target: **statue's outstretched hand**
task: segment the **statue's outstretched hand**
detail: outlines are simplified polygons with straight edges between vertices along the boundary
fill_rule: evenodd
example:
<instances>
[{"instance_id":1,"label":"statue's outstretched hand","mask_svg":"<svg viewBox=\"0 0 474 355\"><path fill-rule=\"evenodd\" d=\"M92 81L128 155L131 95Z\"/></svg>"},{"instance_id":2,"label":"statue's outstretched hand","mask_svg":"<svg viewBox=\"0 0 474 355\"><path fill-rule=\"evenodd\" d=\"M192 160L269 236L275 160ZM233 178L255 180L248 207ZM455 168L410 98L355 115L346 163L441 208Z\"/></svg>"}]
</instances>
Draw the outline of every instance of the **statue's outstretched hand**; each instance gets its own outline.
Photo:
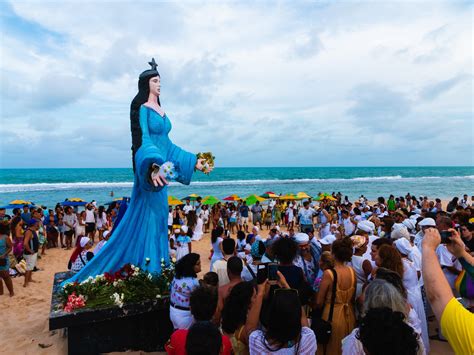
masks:
<instances>
[{"instance_id":1,"label":"statue's outstretched hand","mask_svg":"<svg viewBox=\"0 0 474 355\"><path fill-rule=\"evenodd\" d=\"M168 184L168 183L165 177L160 174L160 166L156 164L153 164L151 168L152 168L151 176L150 177L152 182L155 187L159 187L158 186L162 187Z\"/></svg>"},{"instance_id":2,"label":"statue's outstretched hand","mask_svg":"<svg viewBox=\"0 0 474 355\"><path fill-rule=\"evenodd\" d=\"M197 161L195 167L197 170L201 171L206 174L209 174L213 169L215 167L206 163L206 159L197 159Z\"/></svg>"}]
</instances>

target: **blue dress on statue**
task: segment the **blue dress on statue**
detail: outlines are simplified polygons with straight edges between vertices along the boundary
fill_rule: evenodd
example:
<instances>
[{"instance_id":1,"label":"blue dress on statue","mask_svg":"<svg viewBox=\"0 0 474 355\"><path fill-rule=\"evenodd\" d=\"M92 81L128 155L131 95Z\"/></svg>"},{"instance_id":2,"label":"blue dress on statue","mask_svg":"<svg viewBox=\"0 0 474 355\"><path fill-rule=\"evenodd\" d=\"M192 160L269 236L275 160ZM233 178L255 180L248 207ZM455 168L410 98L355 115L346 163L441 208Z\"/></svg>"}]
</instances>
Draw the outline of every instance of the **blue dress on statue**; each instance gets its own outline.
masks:
<instances>
[{"instance_id":1,"label":"blue dress on statue","mask_svg":"<svg viewBox=\"0 0 474 355\"><path fill-rule=\"evenodd\" d=\"M150 166L154 163L160 165L168 161L173 162L176 172L175 180L185 184L190 184L196 162L196 155L183 150L172 143L168 136L171 129L171 123L166 114L162 116L149 107L142 105L140 109L139 117L142 134L142 144L135 154L135 167L134 184L130 202L128 209L107 243L81 271L65 282L83 281L90 276L94 277L105 272L116 272L125 264L130 263L150 272L161 272L161 259L169 263L168 244L168 210L167 187L155 187L149 179L150 173ZM149 263L145 260L149 258Z\"/></svg>"}]
</instances>

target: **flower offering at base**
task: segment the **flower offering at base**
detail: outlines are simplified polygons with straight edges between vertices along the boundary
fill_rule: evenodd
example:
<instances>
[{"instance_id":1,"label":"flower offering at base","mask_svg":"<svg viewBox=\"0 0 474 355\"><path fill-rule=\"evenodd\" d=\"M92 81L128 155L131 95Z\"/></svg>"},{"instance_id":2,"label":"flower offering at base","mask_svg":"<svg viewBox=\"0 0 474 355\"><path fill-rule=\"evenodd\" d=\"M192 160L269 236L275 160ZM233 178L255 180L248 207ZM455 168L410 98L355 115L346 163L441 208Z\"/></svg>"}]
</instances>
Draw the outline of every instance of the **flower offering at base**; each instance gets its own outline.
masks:
<instances>
[{"instance_id":1,"label":"flower offering at base","mask_svg":"<svg viewBox=\"0 0 474 355\"><path fill-rule=\"evenodd\" d=\"M215 156L210 152L201 152L196 155L197 157L197 159L204 159L202 172L206 174L209 174L212 169L213 167L214 169L215 162L214 164Z\"/></svg>"},{"instance_id":2,"label":"flower offering at base","mask_svg":"<svg viewBox=\"0 0 474 355\"><path fill-rule=\"evenodd\" d=\"M115 305L122 308L125 304L150 300L154 300L169 296L169 290L171 282L174 277L174 263L167 265L164 260L161 260L162 269L161 273L151 273L136 266L129 264L124 265L121 269L114 272L101 274L87 279L80 283L76 282L66 284L63 288L61 294L62 302L65 312L71 312L80 308L97 308Z\"/></svg>"}]
</instances>

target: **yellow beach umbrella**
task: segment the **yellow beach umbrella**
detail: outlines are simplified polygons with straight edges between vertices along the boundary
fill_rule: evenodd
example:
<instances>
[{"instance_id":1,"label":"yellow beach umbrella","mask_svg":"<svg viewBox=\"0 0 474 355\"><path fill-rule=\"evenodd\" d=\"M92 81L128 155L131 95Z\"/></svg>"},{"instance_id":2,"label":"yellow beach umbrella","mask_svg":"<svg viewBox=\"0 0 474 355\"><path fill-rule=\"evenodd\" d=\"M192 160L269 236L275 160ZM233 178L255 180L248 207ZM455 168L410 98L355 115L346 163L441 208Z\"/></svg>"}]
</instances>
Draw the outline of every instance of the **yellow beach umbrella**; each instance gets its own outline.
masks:
<instances>
[{"instance_id":1,"label":"yellow beach umbrella","mask_svg":"<svg viewBox=\"0 0 474 355\"><path fill-rule=\"evenodd\" d=\"M169 197L168 195L168 205L173 205L171 206L179 205L183 204L182 201L175 197L170 195Z\"/></svg>"},{"instance_id":2,"label":"yellow beach umbrella","mask_svg":"<svg viewBox=\"0 0 474 355\"><path fill-rule=\"evenodd\" d=\"M303 199L307 199L312 198L311 196L304 192L298 192L296 196L299 198Z\"/></svg>"},{"instance_id":3,"label":"yellow beach umbrella","mask_svg":"<svg viewBox=\"0 0 474 355\"><path fill-rule=\"evenodd\" d=\"M9 203L11 205L30 205L34 204L30 201L23 200L19 199L21 200L14 200Z\"/></svg>"},{"instance_id":4,"label":"yellow beach umbrella","mask_svg":"<svg viewBox=\"0 0 474 355\"><path fill-rule=\"evenodd\" d=\"M69 198L68 201L73 202L85 202L83 199L79 198Z\"/></svg>"},{"instance_id":5,"label":"yellow beach umbrella","mask_svg":"<svg viewBox=\"0 0 474 355\"><path fill-rule=\"evenodd\" d=\"M299 199L293 194L285 194L287 195L280 196L279 199L282 200L295 200Z\"/></svg>"}]
</instances>

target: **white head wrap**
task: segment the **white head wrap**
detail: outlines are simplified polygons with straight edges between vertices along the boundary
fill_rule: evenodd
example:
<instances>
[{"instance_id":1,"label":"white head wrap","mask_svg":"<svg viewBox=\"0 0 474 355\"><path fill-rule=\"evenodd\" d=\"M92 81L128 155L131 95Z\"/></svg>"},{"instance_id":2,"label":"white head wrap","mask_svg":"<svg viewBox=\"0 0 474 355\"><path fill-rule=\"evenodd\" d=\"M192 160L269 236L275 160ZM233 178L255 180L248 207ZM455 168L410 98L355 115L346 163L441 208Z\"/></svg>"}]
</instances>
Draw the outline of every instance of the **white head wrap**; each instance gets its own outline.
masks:
<instances>
[{"instance_id":1,"label":"white head wrap","mask_svg":"<svg viewBox=\"0 0 474 355\"><path fill-rule=\"evenodd\" d=\"M401 223L410 231L408 232L416 230L415 229L415 221L411 219L406 219Z\"/></svg>"},{"instance_id":2,"label":"white head wrap","mask_svg":"<svg viewBox=\"0 0 474 355\"><path fill-rule=\"evenodd\" d=\"M103 238L105 238L111 233L109 232L111 231L107 230L103 232Z\"/></svg>"},{"instance_id":3,"label":"white head wrap","mask_svg":"<svg viewBox=\"0 0 474 355\"><path fill-rule=\"evenodd\" d=\"M80 245L83 249L90 241L90 238L86 237L82 237L80 241Z\"/></svg>"},{"instance_id":4,"label":"white head wrap","mask_svg":"<svg viewBox=\"0 0 474 355\"><path fill-rule=\"evenodd\" d=\"M373 222L365 220L361 221L357 224L357 229L361 230L370 234L372 234L373 233L375 229L375 225Z\"/></svg>"},{"instance_id":5,"label":"white head wrap","mask_svg":"<svg viewBox=\"0 0 474 355\"><path fill-rule=\"evenodd\" d=\"M330 234L328 235L327 235L322 239L320 240L320 244L325 245L332 245L336 238L334 235Z\"/></svg>"},{"instance_id":6,"label":"white head wrap","mask_svg":"<svg viewBox=\"0 0 474 355\"><path fill-rule=\"evenodd\" d=\"M408 240L404 238L397 239L394 243L396 247L399 251L402 254L407 255L407 256L411 254L413 246L412 246Z\"/></svg>"},{"instance_id":7,"label":"white head wrap","mask_svg":"<svg viewBox=\"0 0 474 355\"><path fill-rule=\"evenodd\" d=\"M299 244L305 244L309 242L309 236L305 233L296 233L294 237L295 241Z\"/></svg>"},{"instance_id":8,"label":"white head wrap","mask_svg":"<svg viewBox=\"0 0 474 355\"><path fill-rule=\"evenodd\" d=\"M399 224L399 226L393 229L391 234L391 238L394 240L396 240L402 238L408 240L410 239L410 235L407 228L403 225Z\"/></svg>"},{"instance_id":9,"label":"white head wrap","mask_svg":"<svg viewBox=\"0 0 474 355\"><path fill-rule=\"evenodd\" d=\"M182 225L184 226L181 226L181 230L185 233L189 232L188 231L188 227L186 225Z\"/></svg>"},{"instance_id":10,"label":"white head wrap","mask_svg":"<svg viewBox=\"0 0 474 355\"><path fill-rule=\"evenodd\" d=\"M423 220L418 223L418 224L420 227L427 226L436 227L436 222L431 218L424 218Z\"/></svg>"}]
</instances>

